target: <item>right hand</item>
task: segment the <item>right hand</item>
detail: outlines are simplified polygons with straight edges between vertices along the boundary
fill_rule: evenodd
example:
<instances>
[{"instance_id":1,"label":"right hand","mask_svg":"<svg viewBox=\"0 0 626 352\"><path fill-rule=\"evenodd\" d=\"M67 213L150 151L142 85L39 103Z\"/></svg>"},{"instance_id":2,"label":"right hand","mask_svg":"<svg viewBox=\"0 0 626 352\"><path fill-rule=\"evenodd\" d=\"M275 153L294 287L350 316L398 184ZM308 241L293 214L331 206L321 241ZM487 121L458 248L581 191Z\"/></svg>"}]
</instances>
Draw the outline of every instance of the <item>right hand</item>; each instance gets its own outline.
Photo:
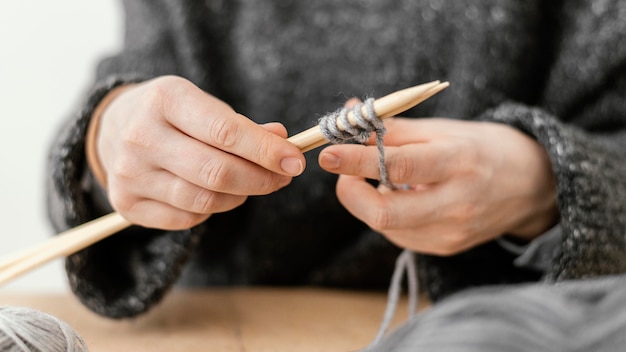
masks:
<instances>
[{"instance_id":1,"label":"right hand","mask_svg":"<svg viewBox=\"0 0 626 352\"><path fill-rule=\"evenodd\" d=\"M286 140L287 133L283 125L276 123L260 125L237 113L227 104L203 91L182 77L164 76L139 84L120 87L108 94L117 94L102 110L96 142L96 152L107 178L107 190L112 207L130 222L147 227L174 230L189 228L206 220L211 214L230 210L242 204L248 196L269 194L289 184L292 178L303 172L305 165L304 156L298 148Z\"/></svg>"}]
</instances>

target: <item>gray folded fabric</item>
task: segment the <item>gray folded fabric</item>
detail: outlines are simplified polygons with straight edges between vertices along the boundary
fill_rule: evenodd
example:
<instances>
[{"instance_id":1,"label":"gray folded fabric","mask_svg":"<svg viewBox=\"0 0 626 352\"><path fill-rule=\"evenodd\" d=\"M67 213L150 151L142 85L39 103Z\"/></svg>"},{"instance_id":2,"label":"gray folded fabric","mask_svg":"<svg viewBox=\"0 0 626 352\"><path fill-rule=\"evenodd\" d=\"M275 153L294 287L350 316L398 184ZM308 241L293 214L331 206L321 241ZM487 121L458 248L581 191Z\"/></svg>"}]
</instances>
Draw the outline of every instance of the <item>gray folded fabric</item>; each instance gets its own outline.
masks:
<instances>
[{"instance_id":1,"label":"gray folded fabric","mask_svg":"<svg viewBox=\"0 0 626 352\"><path fill-rule=\"evenodd\" d=\"M592 351L596 352L626 351L626 276L611 276L598 279L569 281L558 284L533 284L485 287L463 291L438 303L397 329L375 346L366 351L426 351L430 352L445 351L515 352L522 351Z\"/></svg>"}]
</instances>

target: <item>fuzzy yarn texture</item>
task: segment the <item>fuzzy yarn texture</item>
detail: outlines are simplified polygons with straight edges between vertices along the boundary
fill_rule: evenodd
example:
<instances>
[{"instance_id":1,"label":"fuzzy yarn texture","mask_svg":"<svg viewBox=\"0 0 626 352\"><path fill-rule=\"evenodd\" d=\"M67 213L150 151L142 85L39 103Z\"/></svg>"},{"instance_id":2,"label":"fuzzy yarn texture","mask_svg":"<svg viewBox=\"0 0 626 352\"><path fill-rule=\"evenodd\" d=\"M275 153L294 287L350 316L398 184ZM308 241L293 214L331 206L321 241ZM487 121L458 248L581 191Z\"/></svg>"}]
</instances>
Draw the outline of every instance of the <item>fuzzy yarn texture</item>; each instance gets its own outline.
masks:
<instances>
[{"instance_id":1,"label":"fuzzy yarn texture","mask_svg":"<svg viewBox=\"0 0 626 352\"><path fill-rule=\"evenodd\" d=\"M368 352L388 351L401 352L415 351L514 352L536 351L557 352L612 352L623 351L626 344L626 280L622 277L607 276L602 278L564 282L556 285L546 284L530 284L477 288L468 290L452 295L399 328L374 347L367 349Z\"/></svg>"},{"instance_id":2,"label":"fuzzy yarn texture","mask_svg":"<svg viewBox=\"0 0 626 352\"><path fill-rule=\"evenodd\" d=\"M378 151L378 158L380 181L382 184L392 189L396 187L390 182L385 162L384 147L384 143L383 139L386 132L383 122L375 113L373 103L375 98L367 98L365 102L354 105L351 109L357 125L353 127L348 118L348 108L342 108L319 119L318 123L322 134L329 142L336 144L356 142L359 143L365 143L373 132L375 133L376 143ZM362 114L362 108L365 107L367 114ZM341 124L345 129L340 129L338 124Z\"/></svg>"},{"instance_id":3,"label":"fuzzy yarn texture","mask_svg":"<svg viewBox=\"0 0 626 352\"><path fill-rule=\"evenodd\" d=\"M0 308L0 351L9 352L84 352L88 351L86 344L76 331L71 328L67 323L53 316L34 309L23 307L11 307L5 306Z\"/></svg>"},{"instance_id":4,"label":"fuzzy yarn texture","mask_svg":"<svg viewBox=\"0 0 626 352\"><path fill-rule=\"evenodd\" d=\"M332 111L351 96L382 96L408 86L439 79L449 81L453 86L403 115L413 117L436 116L507 124L528 134L548 150L556 180L562 233L546 271L514 265L516 256L493 240L454 256L418 255L420 286L434 302L471 287L535 281L552 282L626 272L626 160L622 157L626 146L626 20L626 2L618 0L594 1L489 0L485 1L423 0L272 1L261 0L203 1L181 0L124 0L125 26L124 48L101 61L88 95L55 136L49 155L47 205L56 232L61 231L111 211L106 196L86 169L84 150L85 131L94 107L112 86L168 74L183 76L258 123L281 121L292 134L310 128L323 111ZM307 170L287 187L266 197L250 197L244 205L230 212L213 215L207 222L187 231L162 231L132 227L66 259L70 288L88 308L113 318L133 317L153 307L172 286L243 285L320 285L338 287L385 289L400 250L343 210L334 193L336 177L317 167L317 151L307 153Z\"/></svg>"}]
</instances>

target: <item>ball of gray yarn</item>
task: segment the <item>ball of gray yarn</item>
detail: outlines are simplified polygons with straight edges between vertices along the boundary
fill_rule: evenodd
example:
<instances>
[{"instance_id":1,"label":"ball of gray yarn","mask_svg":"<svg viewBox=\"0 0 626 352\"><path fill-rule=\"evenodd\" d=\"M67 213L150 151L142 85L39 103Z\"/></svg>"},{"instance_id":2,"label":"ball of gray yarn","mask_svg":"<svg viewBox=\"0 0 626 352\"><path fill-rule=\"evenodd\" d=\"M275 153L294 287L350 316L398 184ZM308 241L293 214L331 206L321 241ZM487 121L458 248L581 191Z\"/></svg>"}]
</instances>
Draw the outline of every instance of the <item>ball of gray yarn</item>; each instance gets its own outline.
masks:
<instances>
[{"instance_id":1,"label":"ball of gray yarn","mask_svg":"<svg viewBox=\"0 0 626 352\"><path fill-rule=\"evenodd\" d=\"M45 352L69 351L78 352L88 350L86 344L76 331L71 328L67 323L53 316L34 309L22 307L13 307L5 306L0 308L0 351L7 351L11 352L15 351L26 352L38 351Z\"/></svg>"}]
</instances>

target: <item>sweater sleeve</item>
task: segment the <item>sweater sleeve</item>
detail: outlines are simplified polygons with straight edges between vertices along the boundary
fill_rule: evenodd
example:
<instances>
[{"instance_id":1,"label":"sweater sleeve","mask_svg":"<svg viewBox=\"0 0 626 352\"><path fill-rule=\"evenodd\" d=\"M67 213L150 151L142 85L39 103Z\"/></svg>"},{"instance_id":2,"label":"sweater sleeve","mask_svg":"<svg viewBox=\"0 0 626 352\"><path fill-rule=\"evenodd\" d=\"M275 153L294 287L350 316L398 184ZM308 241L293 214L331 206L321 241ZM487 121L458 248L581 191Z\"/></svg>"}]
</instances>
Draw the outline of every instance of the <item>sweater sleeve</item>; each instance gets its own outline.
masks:
<instances>
[{"instance_id":1,"label":"sweater sleeve","mask_svg":"<svg viewBox=\"0 0 626 352\"><path fill-rule=\"evenodd\" d=\"M486 113L485 119L512 125L533 137L548 150L557 183L557 197L562 232L561 245L553 258L551 266L544 277L549 280L561 280L626 272L626 159L622 156L626 142L626 100L623 93L626 89L626 24L623 20L625 8L615 1L602 4L581 3L564 6L560 21L562 34L539 106L533 108L519 104L506 104Z\"/></svg>"},{"instance_id":2,"label":"sweater sleeve","mask_svg":"<svg viewBox=\"0 0 626 352\"><path fill-rule=\"evenodd\" d=\"M626 159L622 156L626 146L626 101L623 94L626 89L626 24L622 19L624 8L619 9L619 2L605 2L607 6L588 3L567 3L560 18L560 39L546 78L545 89L536 103L506 102L483 113L478 119L513 126L537 140L548 152L557 184L557 204L560 215L561 236L549 266L544 273L535 273L535 277L550 281L557 281L626 272ZM500 247L488 243L460 255L447 258L433 257L422 257L425 273L432 281L430 294L435 300L464 287L496 283L532 280L533 275L515 267L512 260Z\"/></svg>"},{"instance_id":3,"label":"sweater sleeve","mask_svg":"<svg viewBox=\"0 0 626 352\"><path fill-rule=\"evenodd\" d=\"M56 231L62 231L96 218L111 211L106 195L96 184L86 165L84 145L87 127L94 109L103 97L114 87L128 83L141 81L165 74L175 74L184 75L176 58L171 29L174 24L168 15L170 9L165 1L134 1L125 1L126 28L124 48L118 55L105 59L99 64L95 82L80 112L68 120L56 136L49 155L49 173L47 177L47 205L49 217ZM160 300L177 279L193 248L201 229L197 228L184 231L160 231L133 226L67 258L66 269L71 289L86 306L97 313L114 318L129 317L146 311Z\"/></svg>"},{"instance_id":4,"label":"sweater sleeve","mask_svg":"<svg viewBox=\"0 0 626 352\"><path fill-rule=\"evenodd\" d=\"M563 124L540 110L518 105L505 105L485 115L494 121L507 123L516 127L536 138L547 150L550 156L557 181L557 200L562 231L561 245L552 261L552 265L546 274L546 278L552 280L560 280L626 272L626 262L624 256L626 249L626 237L624 231L626 226L626 162L620 152L619 146L624 144L624 126L615 126L623 130L616 136L603 138ZM626 119L626 115L621 115L622 119Z\"/></svg>"}]
</instances>

